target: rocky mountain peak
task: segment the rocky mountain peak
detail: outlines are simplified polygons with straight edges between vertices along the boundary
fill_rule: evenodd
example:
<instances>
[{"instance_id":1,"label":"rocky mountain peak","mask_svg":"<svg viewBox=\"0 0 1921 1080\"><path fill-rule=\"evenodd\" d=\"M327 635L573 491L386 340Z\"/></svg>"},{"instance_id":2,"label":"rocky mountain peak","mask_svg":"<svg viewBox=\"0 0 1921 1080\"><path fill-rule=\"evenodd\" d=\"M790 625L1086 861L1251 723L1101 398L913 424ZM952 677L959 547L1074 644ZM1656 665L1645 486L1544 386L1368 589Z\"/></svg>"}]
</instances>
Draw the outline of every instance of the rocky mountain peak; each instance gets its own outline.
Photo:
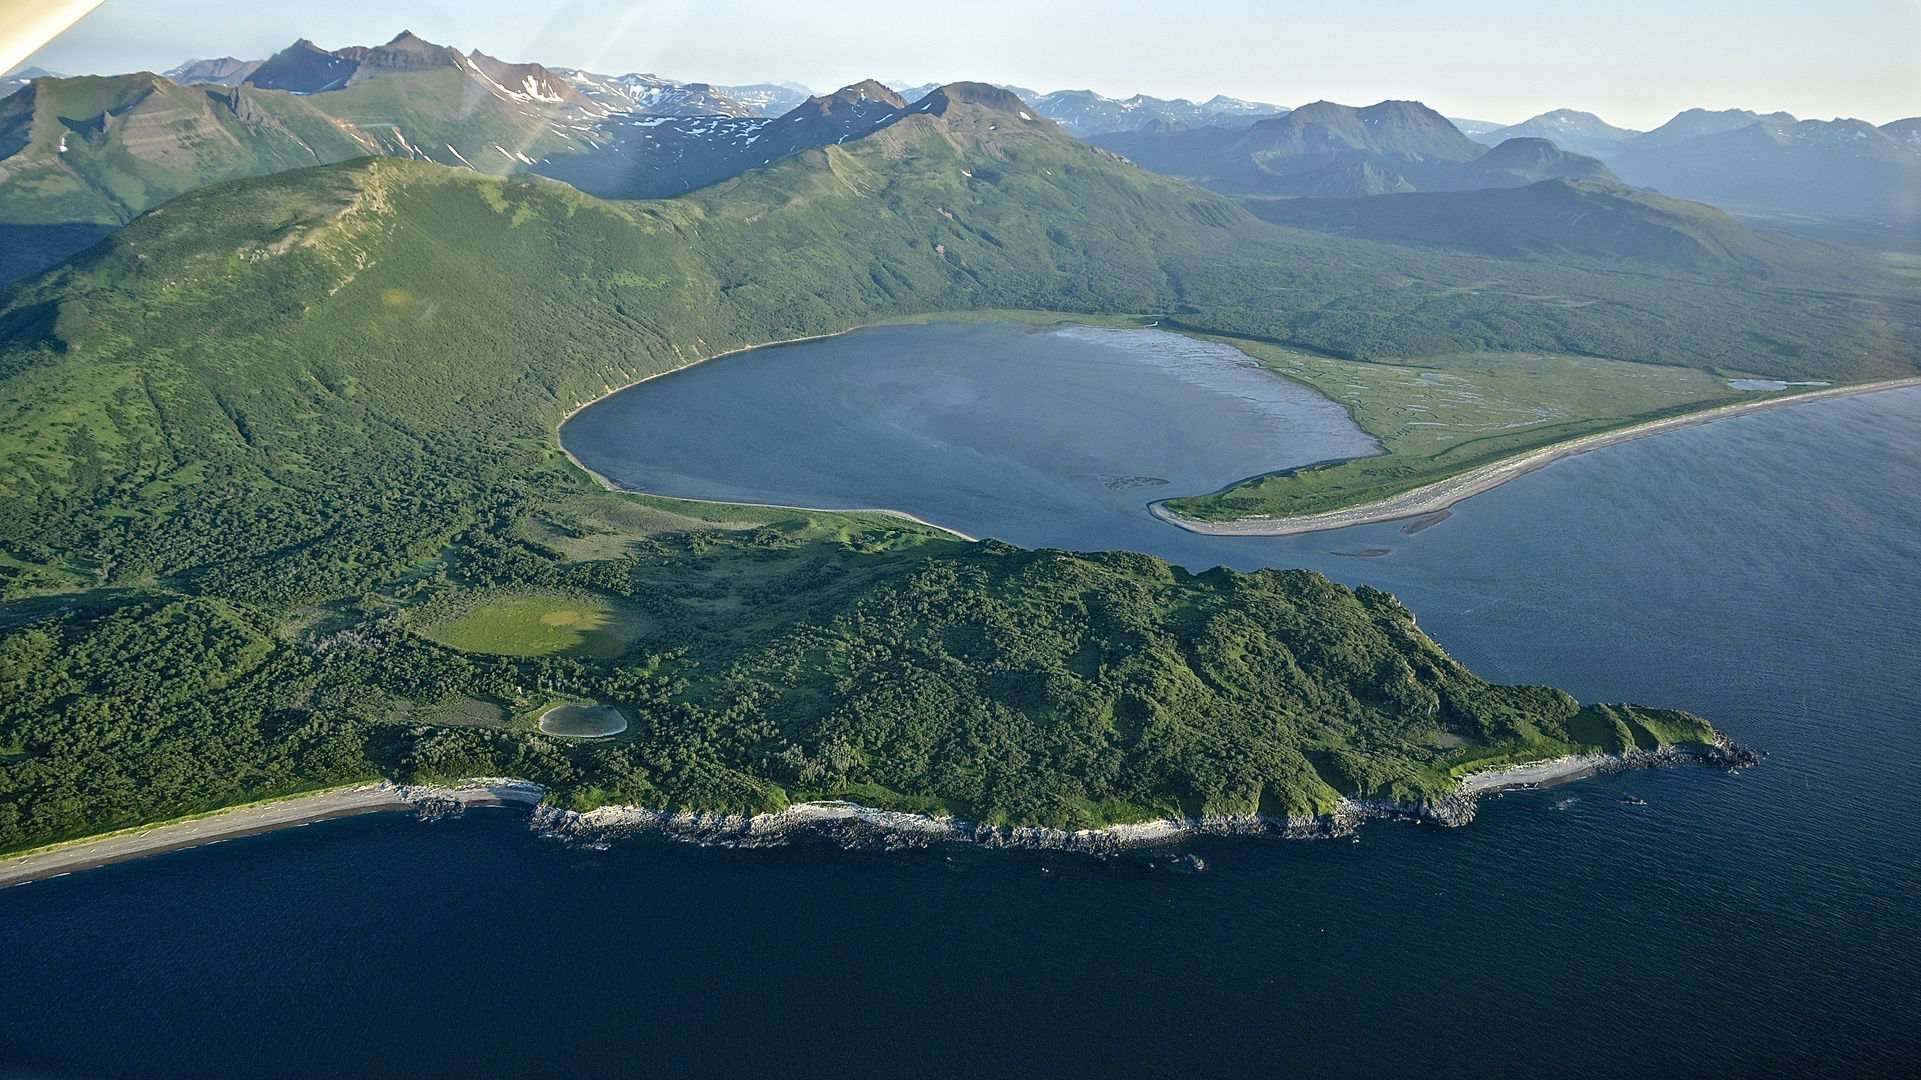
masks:
<instances>
[{"instance_id":1,"label":"rocky mountain peak","mask_svg":"<svg viewBox=\"0 0 1921 1080\"><path fill-rule=\"evenodd\" d=\"M1249 130L1244 142L1248 152L1285 157L1301 157L1366 152L1412 161L1470 161L1484 153L1484 148L1463 134L1443 116L1419 102L1390 100L1361 108L1321 100L1301 107L1286 115L1257 122Z\"/></svg>"},{"instance_id":2,"label":"rocky mountain peak","mask_svg":"<svg viewBox=\"0 0 1921 1080\"><path fill-rule=\"evenodd\" d=\"M865 112L877 106L895 110L906 110L909 103L897 93L876 80L869 79L842 88L831 94L815 96L789 114L803 111L822 116L833 116L850 109Z\"/></svg>"},{"instance_id":3,"label":"rocky mountain peak","mask_svg":"<svg viewBox=\"0 0 1921 1080\"><path fill-rule=\"evenodd\" d=\"M931 93L918 104L921 110L941 116L949 106L957 104L970 105L1029 123L1044 124L1051 127L1051 122L1041 118L1014 93L994 85L976 82L957 82L944 85Z\"/></svg>"},{"instance_id":4,"label":"rocky mountain peak","mask_svg":"<svg viewBox=\"0 0 1921 1080\"><path fill-rule=\"evenodd\" d=\"M355 75L355 81L373 76L446 67L461 68L465 57L459 50L428 42L409 31L404 31L386 44L367 50Z\"/></svg>"},{"instance_id":5,"label":"rocky mountain peak","mask_svg":"<svg viewBox=\"0 0 1921 1080\"><path fill-rule=\"evenodd\" d=\"M299 94L309 94L344 87L359 69L361 60L370 51L361 46L334 51L323 50L308 39L302 38L265 61L246 78L245 84L265 89L280 89Z\"/></svg>"}]
</instances>

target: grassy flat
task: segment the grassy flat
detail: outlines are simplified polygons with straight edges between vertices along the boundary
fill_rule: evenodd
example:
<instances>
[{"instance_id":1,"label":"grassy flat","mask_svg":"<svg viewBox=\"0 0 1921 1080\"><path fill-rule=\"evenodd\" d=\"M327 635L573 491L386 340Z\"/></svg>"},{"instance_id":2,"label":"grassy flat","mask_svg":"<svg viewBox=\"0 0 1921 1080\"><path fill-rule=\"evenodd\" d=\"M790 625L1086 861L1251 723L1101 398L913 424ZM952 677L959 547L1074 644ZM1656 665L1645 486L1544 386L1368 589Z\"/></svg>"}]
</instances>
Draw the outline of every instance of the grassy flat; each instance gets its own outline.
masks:
<instances>
[{"instance_id":1,"label":"grassy flat","mask_svg":"<svg viewBox=\"0 0 1921 1080\"><path fill-rule=\"evenodd\" d=\"M454 621L422 629L425 636L461 651L528 657L557 655L606 658L620 655L646 630L646 621L607 602L560 596L523 596L494 600L477 607Z\"/></svg>"},{"instance_id":2,"label":"grassy flat","mask_svg":"<svg viewBox=\"0 0 1921 1080\"><path fill-rule=\"evenodd\" d=\"M499 705L465 696L460 696L417 710L412 718L424 723L440 725L496 727L504 725L505 712Z\"/></svg>"},{"instance_id":3,"label":"grassy flat","mask_svg":"<svg viewBox=\"0 0 1921 1080\"><path fill-rule=\"evenodd\" d=\"M1728 378L1700 369L1623 362L1579 355L1547 353L1474 354L1430 357L1393 364L1341 360L1257 342L1223 339L1260 360L1266 369L1307 384L1347 407L1359 426L1382 442L1383 455L1256 477L1217 494L1168 501L1167 507L1182 516L1201 521L1225 521L1248 517L1286 517L1337 510L1387 498L1514 455L1612 429L1765 396L1731 389Z\"/></svg>"}]
</instances>

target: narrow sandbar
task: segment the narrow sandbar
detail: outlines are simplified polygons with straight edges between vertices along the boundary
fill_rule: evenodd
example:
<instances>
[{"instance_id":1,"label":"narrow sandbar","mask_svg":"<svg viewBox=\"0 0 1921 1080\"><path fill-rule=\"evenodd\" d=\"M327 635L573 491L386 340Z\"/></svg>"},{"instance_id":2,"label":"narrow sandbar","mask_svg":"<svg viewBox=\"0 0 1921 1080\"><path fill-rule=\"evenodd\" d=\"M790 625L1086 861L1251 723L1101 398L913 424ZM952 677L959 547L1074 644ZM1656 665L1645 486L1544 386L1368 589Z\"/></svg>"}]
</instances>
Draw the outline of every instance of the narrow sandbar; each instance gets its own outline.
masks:
<instances>
[{"instance_id":1,"label":"narrow sandbar","mask_svg":"<svg viewBox=\"0 0 1921 1080\"><path fill-rule=\"evenodd\" d=\"M1562 459L1630 441L1741 416L1820 401L1921 386L1921 378L1904 378L1790 395L1724 406L1683 416L1659 420L1544 447L1487 465L1385 500L1341 510L1297 517L1252 519L1224 522L1206 522L1180 517L1159 501L1149 504L1149 511L1156 517L1190 531L1210 535L1287 536L1403 519L1442 512L1458 503Z\"/></svg>"}]
</instances>

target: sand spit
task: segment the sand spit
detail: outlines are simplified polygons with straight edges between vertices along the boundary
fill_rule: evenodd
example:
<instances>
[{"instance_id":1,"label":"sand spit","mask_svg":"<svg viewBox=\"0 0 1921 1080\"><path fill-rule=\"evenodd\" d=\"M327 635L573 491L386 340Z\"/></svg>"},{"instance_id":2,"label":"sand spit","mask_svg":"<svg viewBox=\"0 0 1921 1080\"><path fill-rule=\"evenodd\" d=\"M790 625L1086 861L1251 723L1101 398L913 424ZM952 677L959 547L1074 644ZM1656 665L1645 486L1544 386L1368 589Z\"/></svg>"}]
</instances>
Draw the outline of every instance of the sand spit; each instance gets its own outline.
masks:
<instances>
[{"instance_id":1,"label":"sand spit","mask_svg":"<svg viewBox=\"0 0 1921 1080\"><path fill-rule=\"evenodd\" d=\"M1920 386L1921 378L1906 378L1816 391L1735 404L1559 443L1487 465L1386 500L1327 513L1275 519L1245 519L1227 522L1203 522L1180 517L1159 501L1149 504L1149 511L1159 519L1200 534L1286 536L1396 520L1442 512L1464 500L1497 487L1558 460L1634 440L1746 415L1821 401Z\"/></svg>"},{"instance_id":2,"label":"sand spit","mask_svg":"<svg viewBox=\"0 0 1921 1080\"><path fill-rule=\"evenodd\" d=\"M385 782L333 789L302 796L243 806L211 814L42 848L0 860L0 888L95 867L339 817L384 811L411 810L428 819L458 813L472 806L538 804L546 791L538 785L510 779L480 778L449 787L395 785Z\"/></svg>"}]
</instances>

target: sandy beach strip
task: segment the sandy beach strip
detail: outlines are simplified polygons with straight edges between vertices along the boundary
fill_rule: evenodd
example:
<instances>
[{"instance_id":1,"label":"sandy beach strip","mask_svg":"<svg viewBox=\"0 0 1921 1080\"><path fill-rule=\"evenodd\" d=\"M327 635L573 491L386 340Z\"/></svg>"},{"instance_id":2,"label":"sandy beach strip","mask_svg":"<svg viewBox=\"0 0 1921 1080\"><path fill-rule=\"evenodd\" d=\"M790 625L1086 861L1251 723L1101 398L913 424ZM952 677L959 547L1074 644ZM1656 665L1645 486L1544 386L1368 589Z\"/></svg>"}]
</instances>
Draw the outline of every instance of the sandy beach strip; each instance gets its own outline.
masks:
<instances>
[{"instance_id":1,"label":"sandy beach strip","mask_svg":"<svg viewBox=\"0 0 1921 1080\"><path fill-rule=\"evenodd\" d=\"M1582 778L1617 765L1623 760L1619 754L1588 754L1535 762L1461 777L1455 795L1472 795L1512 788L1540 787Z\"/></svg>"},{"instance_id":2,"label":"sandy beach strip","mask_svg":"<svg viewBox=\"0 0 1921 1080\"><path fill-rule=\"evenodd\" d=\"M1594 435L1544 447L1487 465L1382 501L1332 512L1279 519L1245 519L1228 522L1201 522L1178 516L1159 501L1148 505L1153 516L1193 532L1211 535L1286 536L1402 519L1435 513L1562 459L1630 441L1736 417L1815 402L1920 386L1921 378L1906 378L1820 390L1734 404Z\"/></svg>"},{"instance_id":3,"label":"sandy beach strip","mask_svg":"<svg viewBox=\"0 0 1921 1080\"><path fill-rule=\"evenodd\" d=\"M301 796L241 806L203 816L124 831L34 850L0 860L0 888L129 860L340 817L384 811L417 810L439 804L451 810L490 805L536 805L545 790L525 782L489 779L449 788L400 786L385 782L332 789Z\"/></svg>"}]
</instances>

